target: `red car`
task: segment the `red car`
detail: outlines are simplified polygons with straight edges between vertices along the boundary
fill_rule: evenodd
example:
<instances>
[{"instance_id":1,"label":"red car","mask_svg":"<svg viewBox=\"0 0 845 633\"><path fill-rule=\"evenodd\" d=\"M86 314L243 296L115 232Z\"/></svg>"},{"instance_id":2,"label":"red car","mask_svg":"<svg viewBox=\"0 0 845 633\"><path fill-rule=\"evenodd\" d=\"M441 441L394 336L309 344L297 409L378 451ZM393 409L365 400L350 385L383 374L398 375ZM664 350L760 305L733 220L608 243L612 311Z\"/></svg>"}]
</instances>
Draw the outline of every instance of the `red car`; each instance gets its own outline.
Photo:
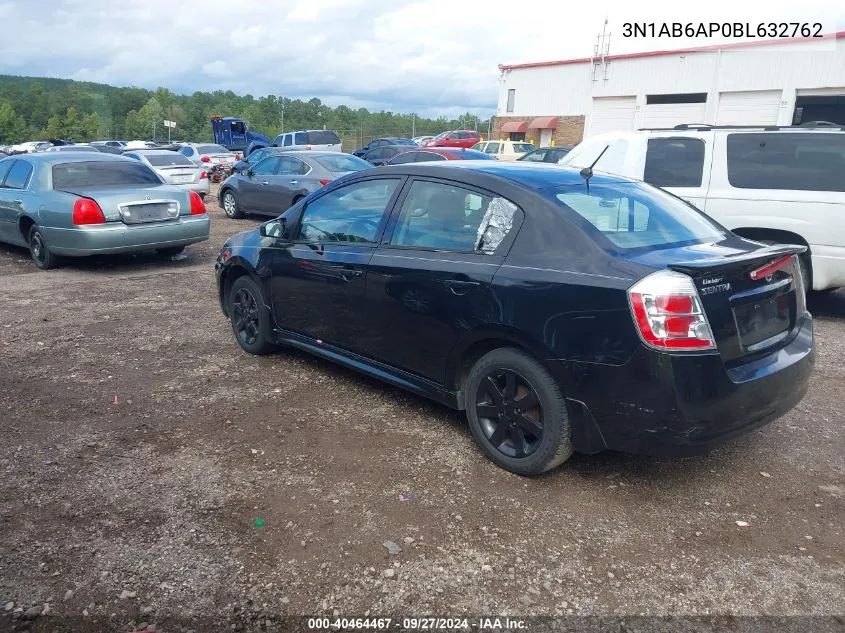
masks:
<instances>
[{"instance_id":1,"label":"red car","mask_svg":"<svg viewBox=\"0 0 845 633\"><path fill-rule=\"evenodd\" d=\"M395 156L384 164L390 165L447 160L496 160L494 156L475 150L463 148L439 147L426 147L428 146L415 149L410 149Z\"/></svg>"},{"instance_id":2,"label":"red car","mask_svg":"<svg viewBox=\"0 0 845 633\"><path fill-rule=\"evenodd\" d=\"M439 134L434 139L427 141L422 145L425 147L455 147L470 148L481 140L481 135L479 131L465 130L457 130L455 131L450 131Z\"/></svg>"}]
</instances>

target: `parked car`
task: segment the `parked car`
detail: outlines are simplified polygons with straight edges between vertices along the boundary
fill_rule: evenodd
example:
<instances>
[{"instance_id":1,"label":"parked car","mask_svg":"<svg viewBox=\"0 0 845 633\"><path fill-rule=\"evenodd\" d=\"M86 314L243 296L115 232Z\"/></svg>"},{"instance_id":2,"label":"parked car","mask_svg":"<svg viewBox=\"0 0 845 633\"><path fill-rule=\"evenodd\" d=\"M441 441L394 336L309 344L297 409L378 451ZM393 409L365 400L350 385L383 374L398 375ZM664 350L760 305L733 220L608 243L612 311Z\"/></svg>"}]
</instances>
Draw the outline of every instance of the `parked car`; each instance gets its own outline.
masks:
<instances>
[{"instance_id":1,"label":"parked car","mask_svg":"<svg viewBox=\"0 0 845 633\"><path fill-rule=\"evenodd\" d=\"M528 162L542 162L555 164L562 160L574 146L570 145L563 145L565 146L547 147L538 148L522 155L516 160Z\"/></svg>"},{"instance_id":2,"label":"parked car","mask_svg":"<svg viewBox=\"0 0 845 633\"><path fill-rule=\"evenodd\" d=\"M403 152L388 160L386 164L391 165L448 160L496 160L493 156L470 149L460 148L437 148L431 147L423 148L419 148Z\"/></svg>"},{"instance_id":3,"label":"parked car","mask_svg":"<svg viewBox=\"0 0 845 633\"><path fill-rule=\"evenodd\" d=\"M391 166L347 176L292 206L281 216L226 240L216 262L219 299L239 347L251 354L267 354L279 344L299 348L465 412L474 438L495 464L521 475L536 475L563 463L575 450L590 453L611 449L652 454L692 454L771 422L797 405L805 394L814 363L812 316L807 312L797 257L804 246L767 246L739 237L677 198L657 188L629 179L547 165L485 161L450 161L446 163Z\"/></svg>"},{"instance_id":4,"label":"parked car","mask_svg":"<svg viewBox=\"0 0 845 633\"><path fill-rule=\"evenodd\" d=\"M85 144L70 144L66 145L54 145L44 150L47 152L79 152L102 153L98 148Z\"/></svg>"},{"instance_id":5,"label":"parked car","mask_svg":"<svg viewBox=\"0 0 845 633\"><path fill-rule=\"evenodd\" d=\"M212 167L219 166L227 169L231 169L237 160L235 153L230 151L221 145L213 144L188 144L180 148L179 152L196 164L201 166Z\"/></svg>"},{"instance_id":6,"label":"parked car","mask_svg":"<svg viewBox=\"0 0 845 633\"><path fill-rule=\"evenodd\" d=\"M81 256L154 250L166 255L176 255L189 245L209 238L209 220L204 204L197 194L163 184L160 177L145 164L120 156L74 152L45 152L8 157L0 162L0 241L29 248L33 262L40 269L54 268L62 256Z\"/></svg>"},{"instance_id":7,"label":"parked car","mask_svg":"<svg viewBox=\"0 0 845 633\"><path fill-rule=\"evenodd\" d=\"M242 172L248 169L251 165L255 165L266 157L272 154L277 154L285 150L275 147L267 147L255 150L248 156L240 158L233 166L233 171L238 172Z\"/></svg>"},{"instance_id":8,"label":"parked car","mask_svg":"<svg viewBox=\"0 0 845 633\"><path fill-rule=\"evenodd\" d=\"M604 151L595 168L649 182L683 198L738 234L750 239L770 243L802 244L808 248L800 257L807 290L832 290L845 285L845 202L845 127L789 128L681 126L673 129L646 130L598 135L581 142L563 160L564 165L588 166Z\"/></svg>"},{"instance_id":9,"label":"parked car","mask_svg":"<svg viewBox=\"0 0 845 633\"><path fill-rule=\"evenodd\" d=\"M335 132L328 130L303 130L280 134L273 140L273 146L281 148L285 150L292 150L329 151L338 152L342 152L342 144L341 140Z\"/></svg>"},{"instance_id":10,"label":"parked car","mask_svg":"<svg viewBox=\"0 0 845 633\"><path fill-rule=\"evenodd\" d=\"M155 149L158 145L154 142L150 141L136 140L127 142L122 149L126 150L149 149Z\"/></svg>"},{"instance_id":11,"label":"parked car","mask_svg":"<svg viewBox=\"0 0 845 633\"><path fill-rule=\"evenodd\" d=\"M30 142L26 142L14 145L10 149L12 154L31 153L45 150L52 147L52 143L45 141L32 141Z\"/></svg>"},{"instance_id":12,"label":"parked car","mask_svg":"<svg viewBox=\"0 0 845 633\"><path fill-rule=\"evenodd\" d=\"M94 146L98 146L103 145L117 149L121 149L127 145L126 141L112 140L101 140L99 141L92 141L90 144Z\"/></svg>"},{"instance_id":13,"label":"parked car","mask_svg":"<svg viewBox=\"0 0 845 633\"><path fill-rule=\"evenodd\" d=\"M202 167L198 166L188 158L177 152L161 149L155 150L138 150L123 153L125 157L139 161L148 166L160 176L165 183L196 192L203 200L210 190L208 172Z\"/></svg>"},{"instance_id":14,"label":"parked car","mask_svg":"<svg viewBox=\"0 0 845 633\"><path fill-rule=\"evenodd\" d=\"M88 144L92 147L103 153L118 155L122 154L122 146L109 145L103 142L94 142Z\"/></svg>"},{"instance_id":15,"label":"parked car","mask_svg":"<svg viewBox=\"0 0 845 633\"><path fill-rule=\"evenodd\" d=\"M370 150L363 155L362 159L375 166L379 166L383 165L393 158L402 153L410 150L417 146L402 145L383 145Z\"/></svg>"},{"instance_id":16,"label":"parked car","mask_svg":"<svg viewBox=\"0 0 845 633\"><path fill-rule=\"evenodd\" d=\"M471 149L489 154L500 160L510 161L519 159L519 158L536 149L534 145L529 143L515 141L504 140L500 141L488 141L480 142L473 146Z\"/></svg>"},{"instance_id":17,"label":"parked car","mask_svg":"<svg viewBox=\"0 0 845 633\"><path fill-rule=\"evenodd\" d=\"M470 148L481 141L481 135L478 131L464 130L457 130L444 132L436 136L432 139L423 143L424 147L461 147Z\"/></svg>"},{"instance_id":18,"label":"parked car","mask_svg":"<svg viewBox=\"0 0 845 633\"><path fill-rule=\"evenodd\" d=\"M271 154L248 168L247 172L235 172L223 182L218 193L220 204L228 218L241 218L247 213L253 213L277 215L312 192L347 174L372 168L370 164L359 158L339 152L288 151Z\"/></svg>"},{"instance_id":19,"label":"parked car","mask_svg":"<svg viewBox=\"0 0 845 633\"><path fill-rule=\"evenodd\" d=\"M435 139L434 138L434 136L418 136L411 139L412 140L418 145L422 145L424 142Z\"/></svg>"},{"instance_id":20,"label":"parked car","mask_svg":"<svg viewBox=\"0 0 845 633\"><path fill-rule=\"evenodd\" d=\"M385 137L371 140L371 141L362 147L354 151L353 154L358 157L363 157L368 152L377 148L392 145L405 145L411 147L418 146L410 139L398 137Z\"/></svg>"}]
</instances>

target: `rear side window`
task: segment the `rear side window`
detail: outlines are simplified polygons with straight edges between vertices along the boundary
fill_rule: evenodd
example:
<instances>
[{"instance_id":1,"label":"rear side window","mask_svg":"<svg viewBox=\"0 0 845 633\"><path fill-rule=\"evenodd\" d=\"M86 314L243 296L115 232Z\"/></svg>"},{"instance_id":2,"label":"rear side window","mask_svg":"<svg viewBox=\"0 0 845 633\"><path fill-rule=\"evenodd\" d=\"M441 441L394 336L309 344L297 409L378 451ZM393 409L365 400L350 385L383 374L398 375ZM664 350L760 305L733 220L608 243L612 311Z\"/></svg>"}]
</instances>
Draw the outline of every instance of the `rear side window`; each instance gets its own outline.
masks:
<instances>
[{"instance_id":1,"label":"rear side window","mask_svg":"<svg viewBox=\"0 0 845 633\"><path fill-rule=\"evenodd\" d=\"M302 132L294 133L294 145L307 145L309 141L306 133Z\"/></svg>"},{"instance_id":2,"label":"rear side window","mask_svg":"<svg viewBox=\"0 0 845 633\"><path fill-rule=\"evenodd\" d=\"M335 156L323 155L318 158L313 159L329 171L337 172L357 171L372 168L366 161L351 155L339 153Z\"/></svg>"},{"instance_id":3,"label":"rear side window","mask_svg":"<svg viewBox=\"0 0 845 633\"><path fill-rule=\"evenodd\" d=\"M575 213L588 233L611 251L675 246L721 240L725 235L722 229L706 216L670 194L655 188L624 182L607 184L590 184L588 194L585 186L581 185L557 189L554 194L557 200Z\"/></svg>"},{"instance_id":4,"label":"rear side window","mask_svg":"<svg viewBox=\"0 0 845 633\"><path fill-rule=\"evenodd\" d=\"M778 133L736 133L727 135L727 167L729 184L735 188L845 192L845 134L801 133L782 132Z\"/></svg>"},{"instance_id":5,"label":"rear side window","mask_svg":"<svg viewBox=\"0 0 845 633\"><path fill-rule=\"evenodd\" d=\"M331 131L312 131L307 133L307 144L316 145L332 145L341 144L341 141L335 133Z\"/></svg>"},{"instance_id":6,"label":"rear side window","mask_svg":"<svg viewBox=\"0 0 845 633\"><path fill-rule=\"evenodd\" d=\"M18 159L11 167L6 177L4 184L4 188L17 189L25 189L28 184L32 171L32 166L28 163Z\"/></svg>"},{"instance_id":7,"label":"rear side window","mask_svg":"<svg viewBox=\"0 0 845 633\"><path fill-rule=\"evenodd\" d=\"M512 145L515 152L519 152L526 153L531 151L535 149L534 145L522 143L516 143Z\"/></svg>"},{"instance_id":8,"label":"rear side window","mask_svg":"<svg viewBox=\"0 0 845 633\"><path fill-rule=\"evenodd\" d=\"M277 172L280 175L301 175L310 171L310 167L304 162L296 158L286 156L278 157L279 165Z\"/></svg>"},{"instance_id":9,"label":"rear side window","mask_svg":"<svg viewBox=\"0 0 845 633\"><path fill-rule=\"evenodd\" d=\"M16 162L15 160L2 160L0 163L0 182L1 184L12 166L12 164Z\"/></svg>"},{"instance_id":10,"label":"rear side window","mask_svg":"<svg viewBox=\"0 0 845 633\"><path fill-rule=\"evenodd\" d=\"M142 163L117 161L101 162L89 161L60 164L54 165L52 169L53 189L58 190L72 191L79 188L137 185L159 185L163 182L154 171Z\"/></svg>"},{"instance_id":11,"label":"rear side window","mask_svg":"<svg viewBox=\"0 0 845 633\"><path fill-rule=\"evenodd\" d=\"M284 136L284 141L283 146L291 146L292 144L292 137L289 133Z\"/></svg>"},{"instance_id":12,"label":"rear side window","mask_svg":"<svg viewBox=\"0 0 845 633\"><path fill-rule=\"evenodd\" d=\"M644 174L644 181L659 187L700 187L702 183L704 163L705 145L703 140L694 138L656 138L648 141Z\"/></svg>"}]
</instances>

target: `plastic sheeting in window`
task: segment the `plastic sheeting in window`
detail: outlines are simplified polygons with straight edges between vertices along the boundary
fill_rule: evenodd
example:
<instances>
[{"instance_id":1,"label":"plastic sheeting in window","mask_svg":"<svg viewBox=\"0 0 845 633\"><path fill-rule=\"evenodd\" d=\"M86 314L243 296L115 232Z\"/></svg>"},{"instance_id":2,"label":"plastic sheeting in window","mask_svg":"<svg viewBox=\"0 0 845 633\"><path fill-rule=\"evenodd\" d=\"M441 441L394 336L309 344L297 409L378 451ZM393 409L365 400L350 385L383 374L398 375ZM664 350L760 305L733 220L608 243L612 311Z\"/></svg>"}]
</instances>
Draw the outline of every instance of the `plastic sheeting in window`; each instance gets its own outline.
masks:
<instances>
[{"instance_id":1,"label":"plastic sheeting in window","mask_svg":"<svg viewBox=\"0 0 845 633\"><path fill-rule=\"evenodd\" d=\"M487 254L493 254L513 226L514 217L518 208L515 204L503 198L498 197L491 200L486 211L478 230L475 246L475 250Z\"/></svg>"}]
</instances>

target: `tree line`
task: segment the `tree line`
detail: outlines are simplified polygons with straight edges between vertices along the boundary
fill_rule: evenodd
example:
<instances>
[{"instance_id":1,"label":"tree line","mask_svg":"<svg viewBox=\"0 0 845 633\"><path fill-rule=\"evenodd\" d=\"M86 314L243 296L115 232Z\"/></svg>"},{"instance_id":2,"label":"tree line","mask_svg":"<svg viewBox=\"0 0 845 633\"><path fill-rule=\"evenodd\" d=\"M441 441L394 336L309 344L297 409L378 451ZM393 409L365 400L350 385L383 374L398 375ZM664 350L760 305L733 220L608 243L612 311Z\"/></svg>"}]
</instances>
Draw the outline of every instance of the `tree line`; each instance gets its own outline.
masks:
<instances>
[{"instance_id":1,"label":"tree line","mask_svg":"<svg viewBox=\"0 0 845 633\"><path fill-rule=\"evenodd\" d=\"M439 119L420 118L415 115L382 111L372 112L364 108L353 109L343 105L331 108L319 99L292 99L271 95L258 97L248 94L241 96L231 91L195 92L190 95L178 95L163 87L152 90L135 87L121 87L62 79L0 75L0 144L59 138L79 142L110 139L131 140L167 140L169 130L162 125L165 120L176 122L176 128L170 131L172 140L207 142L212 140L211 116L239 116L248 121L250 128L272 138L284 131L303 129L332 129L345 138L355 137L433 135L449 129L467 128L487 132L489 122L468 113L456 119Z\"/></svg>"}]
</instances>

